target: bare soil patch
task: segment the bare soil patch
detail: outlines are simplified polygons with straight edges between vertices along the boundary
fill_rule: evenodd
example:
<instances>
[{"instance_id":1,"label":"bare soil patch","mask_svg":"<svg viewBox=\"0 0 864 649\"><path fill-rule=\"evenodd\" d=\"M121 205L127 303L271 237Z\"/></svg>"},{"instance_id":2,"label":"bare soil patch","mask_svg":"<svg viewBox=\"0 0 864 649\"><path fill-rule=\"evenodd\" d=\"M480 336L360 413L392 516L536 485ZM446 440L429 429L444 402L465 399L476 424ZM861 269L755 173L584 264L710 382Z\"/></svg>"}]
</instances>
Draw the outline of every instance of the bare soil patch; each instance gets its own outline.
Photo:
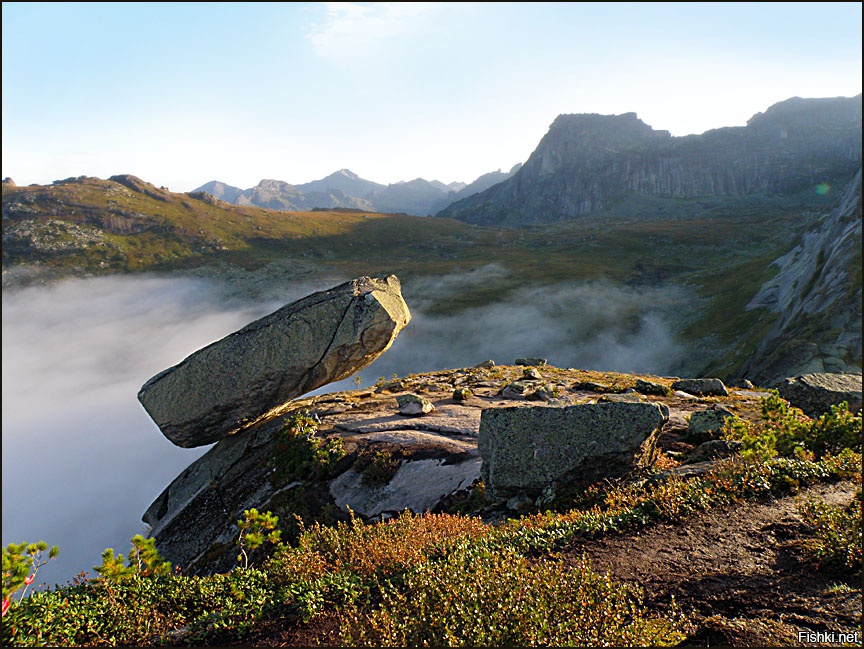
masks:
<instances>
[{"instance_id":1,"label":"bare soil patch","mask_svg":"<svg viewBox=\"0 0 864 649\"><path fill-rule=\"evenodd\" d=\"M596 570L609 573L614 579L642 587L646 606L667 612L673 599L692 623L686 646L820 646L799 640L799 632L848 633L862 630L862 594L860 581L847 572L818 567L803 551L803 543L812 533L803 521L795 502L800 498L816 498L835 505L845 505L851 501L857 486L849 482L816 485L800 493L760 502L745 502L712 509L672 523L660 523L635 532L575 543L564 552L570 562L587 555Z\"/></svg>"}]
</instances>

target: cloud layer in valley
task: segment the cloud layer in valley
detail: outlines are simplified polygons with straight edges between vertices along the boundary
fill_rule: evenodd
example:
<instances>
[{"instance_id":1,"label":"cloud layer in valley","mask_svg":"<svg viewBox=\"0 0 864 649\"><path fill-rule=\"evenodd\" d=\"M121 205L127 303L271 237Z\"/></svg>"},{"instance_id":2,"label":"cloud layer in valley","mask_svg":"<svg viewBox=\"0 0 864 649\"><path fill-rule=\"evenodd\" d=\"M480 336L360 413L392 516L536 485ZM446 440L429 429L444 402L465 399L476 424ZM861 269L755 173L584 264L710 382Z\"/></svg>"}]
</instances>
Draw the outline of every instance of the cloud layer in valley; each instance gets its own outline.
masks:
<instances>
[{"instance_id":1,"label":"cloud layer in valley","mask_svg":"<svg viewBox=\"0 0 864 649\"><path fill-rule=\"evenodd\" d=\"M170 278L150 279L100 278L65 282L52 286L2 292L2 319L3 543L43 540L60 546L60 557L41 570L38 577L50 583L68 581L80 570L90 570L101 562L100 552L108 546L126 554L132 535L146 530L139 517L161 490L205 449L179 449L167 441L137 401L136 394L146 380L196 350L281 306L270 302L242 304L227 296L212 281ZM309 291L299 285L294 299Z\"/></svg>"},{"instance_id":2,"label":"cloud layer in valley","mask_svg":"<svg viewBox=\"0 0 864 649\"><path fill-rule=\"evenodd\" d=\"M627 287L604 282L572 282L507 290L508 272L500 266L493 264L467 273L417 279L403 284L403 293L412 311L413 321L399 336L391 349L360 375L373 380L379 376L471 366L489 358L503 364L512 364L516 357L544 357L555 366L627 372L667 373L677 369L684 360L684 348L677 339L672 314L680 311L687 299L686 293L678 287ZM428 313L434 305L436 311L461 292L481 289L494 291L496 286L502 287L500 298L488 304L442 315Z\"/></svg>"}]
</instances>

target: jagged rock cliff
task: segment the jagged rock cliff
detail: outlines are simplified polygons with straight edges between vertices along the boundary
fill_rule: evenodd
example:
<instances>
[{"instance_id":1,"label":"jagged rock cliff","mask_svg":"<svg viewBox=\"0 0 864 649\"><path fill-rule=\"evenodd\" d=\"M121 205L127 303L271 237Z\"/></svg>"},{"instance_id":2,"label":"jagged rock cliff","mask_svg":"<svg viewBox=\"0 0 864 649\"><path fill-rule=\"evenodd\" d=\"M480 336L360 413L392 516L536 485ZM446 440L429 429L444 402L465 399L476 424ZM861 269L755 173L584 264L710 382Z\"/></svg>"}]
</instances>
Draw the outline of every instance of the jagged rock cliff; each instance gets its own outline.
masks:
<instances>
[{"instance_id":1,"label":"jagged rock cliff","mask_svg":"<svg viewBox=\"0 0 864 649\"><path fill-rule=\"evenodd\" d=\"M673 137L666 131L655 131L631 113L614 116L591 114L559 115L527 162L513 177L478 194L452 204L437 214L477 224L518 226L554 222L597 212L634 193L677 198L724 195L781 194L828 182L847 181L861 164L862 96L850 98L809 99L793 98L775 105L750 119L746 127L719 128L700 135Z\"/></svg>"},{"instance_id":2,"label":"jagged rock cliff","mask_svg":"<svg viewBox=\"0 0 864 649\"><path fill-rule=\"evenodd\" d=\"M770 281L764 284L748 305L748 309L765 309L776 315L772 327L762 339L754 353L747 358L738 374L767 385L772 385L789 376L818 372L862 371L862 172L860 167L855 177L846 187L834 208L789 252L775 261L779 271Z\"/></svg>"}]
</instances>

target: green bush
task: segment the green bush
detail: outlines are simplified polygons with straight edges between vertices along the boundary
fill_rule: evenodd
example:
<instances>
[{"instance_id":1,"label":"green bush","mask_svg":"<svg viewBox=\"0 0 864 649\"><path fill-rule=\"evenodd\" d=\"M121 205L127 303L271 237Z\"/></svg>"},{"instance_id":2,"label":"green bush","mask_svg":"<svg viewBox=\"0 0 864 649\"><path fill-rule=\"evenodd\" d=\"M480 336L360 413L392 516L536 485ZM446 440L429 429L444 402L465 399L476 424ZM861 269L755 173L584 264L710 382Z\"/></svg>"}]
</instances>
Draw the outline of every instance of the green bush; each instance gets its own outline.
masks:
<instances>
[{"instance_id":1,"label":"green bush","mask_svg":"<svg viewBox=\"0 0 864 649\"><path fill-rule=\"evenodd\" d=\"M762 422L748 423L738 419L728 419L724 427L724 438L742 442L741 456L752 461L764 461L774 457L822 458L827 454L839 454L844 448L861 451L862 433L862 417L851 413L846 402L831 407L830 411L814 421L809 418L799 409L788 405L775 391L761 400Z\"/></svg>"},{"instance_id":2,"label":"green bush","mask_svg":"<svg viewBox=\"0 0 864 649\"><path fill-rule=\"evenodd\" d=\"M361 474L363 484L369 486L378 486L387 484L394 476L401 466L402 460L400 454L391 451L379 449L378 450L364 449L359 453L353 469Z\"/></svg>"},{"instance_id":3,"label":"green bush","mask_svg":"<svg viewBox=\"0 0 864 649\"><path fill-rule=\"evenodd\" d=\"M10 605L12 596L20 589L24 587L18 599L23 599L26 590L33 581L39 569L59 554L58 546L52 546L49 551L47 543L40 541L36 543L12 543L2 548L2 561L3 583L2 587L3 613L4 617ZM47 550L48 556L44 557Z\"/></svg>"},{"instance_id":4,"label":"green bush","mask_svg":"<svg viewBox=\"0 0 864 649\"><path fill-rule=\"evenodd\" d=\"M82 582L73 586L35 593L12 608L4 620L2 636L4 646L105 646L155 644L170 638L193 642L227 629L239 636L275 605L276 591L265 572L239 569L227 574L203 578L175 575L135 576L118 580L98 579Z\"/></svg>"},{"instance_id":5,"label":"green bush","mask_svg":"<svg viewBox=\"0 0 864 649\"><path fill-rule=\"evenodd\" d=\"M253 508L244 511L244 518L237 521L239 533L237 542L241 552L237 557L238 562L242 561L244 569L249 567L249 555L246 550L254 551L267 542L275 545L280 541L281 532L276 527L278 523L278 517L269 512L259 513L257 509Z\"/></svg>"},{"instance_id":6,"label":"green bush","mask_svg":"<svg viewBox=\"0 0 864 649\"><path fill-rule=\"evenodd\" d=\"M317 421L306 411L299 411L290 418L280 432L274 455L271 460L274 470L271 480L276 487L283 486L294 481L312 479L323 479L329 476L336 465L345 454L341 439L323 440L317 436Z\"/></svg>"},{"instance_id":7,"label":"green bush","mask_svg":"<svg viewBox=\"0 0 864 649\"><path fill-rule=\"evenodd\" d=\"M147 577L170 574L171 564L163 559L159 554L155 546L155 538L144 538L141 534L133 536L131 540L132 547L129 552L128 565L124 565L125 558L123 554L115 556L113 548L106 549L102 554L102 564L93 568L102 578L116 581L122 579L136 576Z\"/></svg>"},{"instance_id":8,"label":"green bush","mask_svg":"<svg viewBox=\"0 0 864 649\"><path fill-rule=\"evenodd\" d=\"M830 412L826 413L814 422L810 428L809 445L818 459L829 453L835 455L846 449L861 451L862 439L862 417L860 413L856 415L850 412L847 401L831 407Z\"/></svg>"},{"instance_id":9,"label":"green bush","mask_svg":"<svg viewBox=\"0 0 864 649\"><path fill-rule=\"evenodd\" d=\"M862 544L864 540L862 533L862 491L859 487L852 503L846 507L834 506L819 500L809 499L799 503L799 508L807 524L813 529L814 537L805 544L805 548L816 558L830 565L843 567L860 573L862 566Z\"/></svg>"},{"instance_id":10,"label":"green bush","mask_svg":"<svg viewBox=\"0 0 864 649\"><path fill-rule=\"evenodd\" d=\"M574 567L567 567L552 559L529 560L513 551L489 551L481 546L469 545L439 561L419 564L405 574L400 583L391 585L384 590L380 606L370 612L357 609L345 613L341 627L342 641L352 646L633 646L676 644L683 639L676 619L648 618L642 609L639 593L594 572L584 560Z\"/></svg>"}]
</instances>

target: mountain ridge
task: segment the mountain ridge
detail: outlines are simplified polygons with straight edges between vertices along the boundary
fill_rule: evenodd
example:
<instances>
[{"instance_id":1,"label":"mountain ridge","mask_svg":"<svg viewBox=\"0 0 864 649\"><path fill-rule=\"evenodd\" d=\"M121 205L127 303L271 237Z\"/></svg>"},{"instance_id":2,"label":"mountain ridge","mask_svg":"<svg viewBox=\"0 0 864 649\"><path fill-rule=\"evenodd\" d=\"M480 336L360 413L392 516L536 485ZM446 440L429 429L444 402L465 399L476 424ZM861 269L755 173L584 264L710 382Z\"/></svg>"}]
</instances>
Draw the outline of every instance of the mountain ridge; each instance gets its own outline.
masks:
<instances>
[{"instance_id":1,"label":"mountain ridge","mask_svg":"<svg viewBox=\"0 0 864 649\"><path fill-rule=\"evenodd\" d=\"M501 171L479 178L494 184L455 206L481 202L470 218L456 219L379 214L334 188L326 196L350 204L327 211L290 210L290 196L302 193L284 181L264 180L256 188L255 198L237 206L204 191L176 194L127 174L104 180L84 177L67 179L48 186L17 187L9 178L3 182L3 287L60 276L182 270L231 267L231 278L258 274L270 281L284 281L283 274L337 272L350 276L390 273L418 277L469 273L496 263L501 269L462 297L434 304L434 313L448 315L493 303L529 286L556 286L562 283L601 281L632 288L678 286L694 290L690 307L674 312L679 335L693 349L685 361L694 372L731 376L743 370L750 378L775 377L813 362L817 368L861 369L860 327L851 326L849 300L860 294L860 186L852 179L860 170L860 97L838 100L786 100L753 117L746 127L729 127L679 139L645 125L636 114L560 116L549 132L567 131L568 137L538 148L525 165L513 167L507 180L494 183ZM607 197L600 191L582 196L577 191L600 160L597 188L633 170L627 192L597 212L551 222L522 222L515 210L499 222L486 223L488 201L518 187L523 201L566 201L596 209ZM778 352L787 340L801 340L807 356ZM575 170L561 191L550 196L547 190L560 188L561 168ZM347 169L335 173L346 182L363 181ZM639 186L670 189L670 193L639 193ZM230 187L216 183L210 189L230 198ZM408 193L417 181L387 186ZM773 278L782 276L785 288L771 289ZM752 142L767 144L766 154L759 154ZM733 188L742 193L697 193ZM774 326L774 342L760 345ZM728 161L738 156L742 164L729 169ZM775 304L764 296L787 295ZM657 162L656 147L668 156ZM783 259L794 248L798 259ZM544 226L523 230L512 225Z\"/></svg>"},{"instance_id":2,"label":"mountain ridge","mask_svg":"<svg viewBox=\"0 0 864 649\"><path fill-rule=\"evenodd\" d=\"M726 127L695 135L672 137L668 131L656 131L631 112L618 115L579 114L557 116L531 156L513 176L477 194L455 202L437 214L479 225L524 226L562 221L592 214L634 195L686 198L723 195L741 196L759 193L778 195L825 183L844 184L852 178L861 162L861 94L851 98L787 99L752 117L745 127Z\"/></svg>"},{"instance_id":3,"label":"mountain ridge","mask_svg":"<svg viewBox=\"0 0 864 649\"><path fill-rule=\"evenodd\" d=\"M342 168L321 179L297 185L274 179L263 179L254 187L242 189L217 180L209 181L189 193L205 192L220 200L237 205L247 205L287 211L303 211L339 208L359 209L380 212L402 213L426 216L436 213L455 200L471 195L507 178L520 167L520 163L513 167L509 173L499 170L482 175L471 183L457 182L446 184L438 180L428 181L420 177L387 185L364 179L348 169Z\"/></svg>"}]
</instances>

